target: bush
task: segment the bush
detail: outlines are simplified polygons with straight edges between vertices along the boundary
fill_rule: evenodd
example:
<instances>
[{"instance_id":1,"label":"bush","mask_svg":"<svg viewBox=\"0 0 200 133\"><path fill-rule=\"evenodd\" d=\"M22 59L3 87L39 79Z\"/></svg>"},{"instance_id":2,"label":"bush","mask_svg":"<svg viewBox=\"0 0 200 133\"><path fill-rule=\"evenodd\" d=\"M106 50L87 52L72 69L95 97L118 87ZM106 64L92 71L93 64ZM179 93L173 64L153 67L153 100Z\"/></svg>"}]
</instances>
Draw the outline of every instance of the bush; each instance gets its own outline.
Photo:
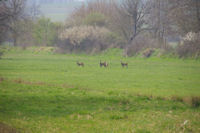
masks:
<instances>
[{"instance_id":1,"label":"bush","mask_svg":"<svg viewBox=\"0 0 200 133\"><path fill-rule=\"evenodd\" d=\"M33 42L38 45L41 46L53 46L57 43L58 39L58 34L60 31L62 27L62 24L61 23L57 23L51 22L51 20L47 18L43 17L39 19L38 19L34 25L32 30L33 30L31 34L32 34L33 38Z\"/></svg>"},{"instance_id":2,"label":"bush","mask_svg":"<svg viewBox=\"0 0 200 133\"><path fill-rule=\"evenodd\" d=\"M63 33L61 33L59 37L60 39L59 47L60 47L68 52L78 52L95 53L104 50L117 42L117 37L113 36L112 32L111 32L107 29L102 27L86 26L77 26L70 28L66 29Z\"/></svg>"},{"instance_id":3,"label":"bush","mask_svg":"<svg viewBox=\"0 0 200 133\"><path fill-rule=\"evenodd\" d=\"M153 38L149 37L147 36L149 35L140 35L135 38L134 39L131 43L131 44L128 45L125 49L124 54L128 56L133 56L139 54L139 52L140 52L145 49L149 48L153 48L156 47L156 42Z\"/></svg>"},{"instance_id":4,"label":"bush","mask_svg":"<svg viewBox=\"0 0 200 133\"><path fill-rule=\"evenodd\" d=\"M142 54L144 58L145 57L147 58L150 57L155 51L155 50L151 48L148 48L144 50Z\"/></svg>"},{"instance_id":5,"label":"bush","mask_svg":"<svg viewBox=\"0 0 200 133\"><path fill-rule=\"evenodd\" d=\"M104 15L100 13L96 12L92 13L91 13L86 16L83 21L85 22L83 23L87 25L98 26L105 26L106 25L106 21L107 21Z\"/></svg>"},{"instance_id":6,"label":"bush","mask_svg":"<svg viewBox=\"0 0 200 133\"><path fill-rule=\"evenodd\" d=\"M177 53L179 56L180 57L194 57L196 58L200 56L200 33L189 33L183 38L183 42L180 44L179 45L177 48Z\"/></svg>"}]
</instances>

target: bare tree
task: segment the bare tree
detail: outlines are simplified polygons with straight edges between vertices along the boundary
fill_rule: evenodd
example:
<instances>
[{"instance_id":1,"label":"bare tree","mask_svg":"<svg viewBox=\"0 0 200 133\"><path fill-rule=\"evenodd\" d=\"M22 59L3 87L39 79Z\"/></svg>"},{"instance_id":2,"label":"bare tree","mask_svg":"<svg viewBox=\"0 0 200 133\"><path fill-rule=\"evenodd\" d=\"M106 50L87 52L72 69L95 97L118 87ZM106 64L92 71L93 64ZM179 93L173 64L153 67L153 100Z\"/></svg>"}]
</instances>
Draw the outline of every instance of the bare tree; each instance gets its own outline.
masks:
<instances>
[{"instance_id":1,"label":"bare tree","mask_svg":"<svg viewBox=\"0 0 200 133\"><path fill-rule=\"evenodd\" d=\"M16 24L17 26L16 22L23 16L24 12L23 12L25 8L25 0L1 0L0 3L0 29L1 29L0 33L1 37L3 34L5 37L6 32L9 30L13 33L13 37L14 45L16 45L16 38L17 34L16 29Z\"/></svg>"},{"instance_id":2,"label":"bare tree","mask_svg":"<svg viewBox=\"0 0 200 133\"><path fill-rule=\"evenodd\" d=\"M8 29L7 23L10 21L11 17L11 15L9 14L11 14L6 5L4 0L0 0L0 43L4 40L5 34Z\"/></svg>"},{"instance_id":3,"label":"bare tree","mask_svg":"<svg viewBox=\"0 0 200 133\"><path fill-rule=\"evenodd\" d=\"M84 4L80 7L75 10L74 11L71 15L70 17L71 19L67 19L67 20L69 24L69 20L70 20L70 22L74 25L80 25L84 19L86 17L90 14L95 13L99 13L105 16L107 16L107 20L108 19L113 15L113 10L115 10L114 2L115 3L113 0L94 0L92 1L88 1L87 4Z\"/></svg>"},{"instance_id":4,"label":"bare tree","mask_svg":"<svg viewBox=\"0 0 200 133\"><path fill-rule=\"evenodd\" d=\"M41 16L42 12L40 10L40 5L35 2L32 2L34 3L29 6L28 15L31 19L31 20L35 20L36 19L40 16Z\"/></svg>"},{"instance_id":5,"label":"bare tree","mask_svg":"<svg viewBox=\"0 0 200 133\"><path fill-rule=\"evenodd\" d=\"M147 15L147 11L148 5L147 7L147 2L143 0L126 0L122 3L121 10L126 17L128 17L129 21L129 25L130 25L129 29L131 29L131 33L128 34L130 34L129 41L131 41L143 30L144 30L145 26L144 28L145 20L145 16Z\"/></svg>"},{"instance_id":6,"label":"bare tree","mask_svg":"<svg viewBox=\"0 0 200 133\"><path fill-rule=\"evenodd\" d=\"M159 47L163 47L162 44L164 44L168 34L171 32L172 32L172 23L169 15L170 9L170 5L168 0L150 0L149 5L150 3L149 14L147 20L148 26L150 30L151 28L151 32L154 38L158 41Z\"/></svg>"},{"instance_id":7,"label":"bare tree","mask_svg":"<svg viewBox=\"0 0 200 133\"><path fill-rule=\"evenodd\" d=\"M174 23L178 28L179 33L184 35L185 34L192 31L193 32L199 32L200 30L200 1L198 0L169 0L169 1L171 5L170 13L170 17L173 21Z\"/></svg>"},{"instance_id":8,"label":"bare tree","mask_svg":"<svg viewBox=\"0 0 200 133\"><path fill-rule=\"evenodd\" d=\"M196 4L195 2L196 8L196 13L198 26L198 31L200 31L200 1L198 0L196 0Z\"/></svg>"}]
</instances>

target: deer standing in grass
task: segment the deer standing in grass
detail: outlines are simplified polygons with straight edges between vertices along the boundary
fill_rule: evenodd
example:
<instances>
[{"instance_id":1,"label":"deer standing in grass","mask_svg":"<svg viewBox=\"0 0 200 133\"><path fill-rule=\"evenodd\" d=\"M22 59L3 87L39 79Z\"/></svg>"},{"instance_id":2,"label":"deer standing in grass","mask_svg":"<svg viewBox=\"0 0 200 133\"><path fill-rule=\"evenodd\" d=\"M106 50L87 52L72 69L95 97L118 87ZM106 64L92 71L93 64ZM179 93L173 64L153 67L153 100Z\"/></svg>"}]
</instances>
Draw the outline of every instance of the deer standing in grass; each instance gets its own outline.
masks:
<instances>
[{"instance_id":1,"label":"deer standing in grass","mask_svg":"<svg viewBox=\"0 0 200 133\"><path fill-rule=\"evenodd\" d=\"M108 63L106 62L101 62L101 59L100 62L100 67L105 66L103 67L108 67Z\"/></svg>"},{"instance_id":2,"label":"deer standing in grass","mask_svg":"<svg viewBox=\"0 0 200 133\"><path fill-rule=\"evenodd\" d=\"M82 62L78 62L77 60L77 65L80 66L84 67L84 63Z\"/></svg>"},{"instance_id":3,"label":"deer standing in grass","mask_svg":"<svg viewBox=\"0 0 200 133\"><path fill-rule=\"evenodd\" d=\"M123 68L126 67L128 68L128 63L125 63L121 61L121 64Z\"/></svg>"}]
</instances>

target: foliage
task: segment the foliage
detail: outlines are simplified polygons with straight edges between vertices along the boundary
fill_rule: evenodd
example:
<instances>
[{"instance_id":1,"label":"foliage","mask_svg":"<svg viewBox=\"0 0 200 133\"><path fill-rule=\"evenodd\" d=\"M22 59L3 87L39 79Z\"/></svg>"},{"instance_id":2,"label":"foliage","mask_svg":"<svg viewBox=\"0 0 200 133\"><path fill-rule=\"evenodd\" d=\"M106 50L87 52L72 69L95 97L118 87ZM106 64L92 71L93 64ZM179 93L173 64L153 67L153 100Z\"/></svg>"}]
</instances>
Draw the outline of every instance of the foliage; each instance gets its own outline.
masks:
<instances>
[{"instance_id":1,"label":"foliage","mask_svg":"<svg viewBox=\"0 0 200 133\"><path fill-rule=\"evenodd\" d=\"M147 34L142 34L138 36L131 42L131 44L126 47L124 53L124 54L129 56L133 56L138 54L145 49L150 48L155 48L157 47L157 43L156 42L152 37Z\"/></svg>"},{"instance_id":2,"label":"foliage","mask_svg":"<svg viewBox=\"0 0 200 133\"><path fill-rule=\"evenodd\" d=\"M155 48L155 44L157 49L158 48L162 49L166 52L171 52L172 48L168 44L169 38L173 36L178 41L179 36L188 33L189 31L198 32L200 26L199 17L200 12L199 11L200 2L197 0L192 1L184 0L168 0L170 1L162 0L139 1L137 0L125 0L122 2L116 2L109 0L96 0L94 1L90 1L73 12L69 19L72 24L66 25L70 27L85 25L96 25L105 27L110 30L114 36L114 34L120 36L120 41L118 46L116 42L114 47L120 46L121 48L125 48L125 55L131 56L136 55L140 52L147 48ZM137 36L143 36L145 40L146 37L142 34L150 34L151 38L148 37L148 41L147 41L143 41L142 37L139 42ZM190 46L188 45L185 50L190 51ZM178 51L184 51L183 48L179 47ZM148 44L153 42L154 45Z\"/></svg>"},{"instance_id":3,"label":"foliage","mask_svg":"<svg viewBox=\"0 0 200 133\"><path fill-rule=\"evenodd\" d=\"M146 49L145 49L142 54L143 54L144 57L148 58L156 51L154 49L150 48Z\"/></svg>"},{"instance_id":4,"label":"foliage","mask_svg":"<svg viewBox=\"0 0 200 133\"><path fill-rule=\"evenodd\" d=\"M192 31L193 32L200 32L200 9L200 1L198 0L169 0L170 3L169 4L171 7L169 13L170 18L168 19L172 19L173 22L176 27L177 30L178 28L178 33L182 35L188 34L187 33Z\"/></svg>"},{"instance_id":5,"label":"foliage","mask_svg":"<svg viewBox=\"0 0 200 133\"><path fill-rule=\"evenodd\" d=\"M81 26L79 27L75 27L67 29L62 33L61 32L60 39L63 40L68 39L72 45L81 45L82 42L88 38L88 39L90 38L96 40L96 39L100 39L100 40L105 38L105 35L109 33L109 32L110 31L105 28L96 27L90 26Z\"/></svg>"},{"instance_id":6,"label":"foliage","mask_svg":"<svg viewBox=\"0 0 200 133\"><path fill-rule=\"evenodd\" d=\"M84 20L83 21L85 25L100 26L101 27L106 25L106 21L107 21L104 15L100 13L96 12L94 12L89 14L84 18Z\"/></svg>"},{"instance_id":7,"label":"foliage","mask_svg":"<svg viewBox=\"0 0 200 133\"><path fill-rule=\"evenodd\" d=\"M14 46L16 41L15 38L17 31L16 33L16 28L15 23L20 19L22 19L25 13L24 8L25 10L25 0L4 0L0 1L0 44L7 39L7 33L8 31L12 33L13 33Z\"/></svg>"},{"instance_id":8,"label":"foliage","mask_svg":"<svg viewBox=\"0 0 200 133\"><path fill-rule=\"evenodd\" d=\"M148 15L147 10L148 6L148 2L147 2L140 0L125 0L122 2L122 6L119 9L122 13L120 17L127 16L128 16L129 23L127 25L130 30L131 28L130 33L130 35L128 39L129 40L133 39L138 35L145 29L143 29L145 26L145 22L146 24L145 19L146 21L145 17Z\"/></svg>"},{"instance_id":9,"label":"foliage","mask_svg":"<svg viewBox=\"0 0 200 133\"><path fill-rule=\"evenodd\" d=\"M55 46L55 45L58 41L58 36L61 31L63 26L62 23L56 22L51 22L50 19L43 17L40 18L32 20L28 18L25 19L21 21L18 21L18 28L21 30L18 30L19 34L17 41L19 45L20 46L24 47L36 45L37 46Z\"/></svg>"},{"instance_id":10,"label":"foliage","mask_svg":"<svg viewBox=\"0 0 200 133\"><path fill-rule=\"evenodd\" d=\"M28 18L25 19L17 22L19 23L17 24L16 25L16 29L18 33L17 34L17 42L16 42L18 46L21 46L25 48L26 47L30 46L35 45L34 37L33 36L34 22Z\"/></svg>"},{"instance_id":11,"label":"foliage","mask_svg":"<svg viewBox=\"0 0 200 133\"><path fill-rule=\"evenodd\" d=\"M178 45L180 46L177 47L177 54L181 57L191 57L198 58L200 55L200 33L188 33L183 39L183 43Z\"/></svg>"},{"instance_id":12,"label":"foliage","mask_svg":"<svg viewBox=\"0 0 200 133\"><path fill-rule=\"evenodd\" d=\"M89 26L76 26L78 27L74 27L66 29L65 31L60 34L60 38L62 42L63 40L63 45L60 47L64 47L63 46L69 49L69 46L72 50L78 50L76 49L86 52L96 52L101 51L107 48L113 44L114 44L119 40L116 35L115 35L105 27Z\"/></svg>"},{"instance_id":13,"label":"foliage","mask_svg":"<svg viewBox=\"0 0 200 133\"><path fill-rule=\"evenodd\" d=\"M54 45L55 43L56 38L57 34L56 32L56 28L55 24L50 21L50 19L42 17L41 19L40 17L39 21L38 19L34 27L33 36L34 36L34 40L37 45L50 46Z\"/></svg>"}]
</instances>

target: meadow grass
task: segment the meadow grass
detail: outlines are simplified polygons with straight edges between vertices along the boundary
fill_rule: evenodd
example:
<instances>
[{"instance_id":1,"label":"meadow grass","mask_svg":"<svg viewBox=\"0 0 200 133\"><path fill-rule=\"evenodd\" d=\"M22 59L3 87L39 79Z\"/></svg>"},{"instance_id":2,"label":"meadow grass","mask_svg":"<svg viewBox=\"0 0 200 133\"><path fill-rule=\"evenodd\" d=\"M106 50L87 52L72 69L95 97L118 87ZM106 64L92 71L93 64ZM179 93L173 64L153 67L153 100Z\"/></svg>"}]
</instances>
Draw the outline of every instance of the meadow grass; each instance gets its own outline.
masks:
<instances>
[{"instance_id":1,"label":"meadow grass","mask_svg":"<svg viewBox=\"0 0 200 133\"><path fill-rule=\"evenodd\" d=\"M136 132L140 133L155 132L200 132L200 109L198 104L200 93L200 61L190 59L160 58L154 57L147 59L138 57L128 58L121 57L121 50L117 49L113 49L102 54L94 55L85 55L69 54L65 55L52 53L51 50L44 48L30 48L26 50L17 49L15 48L7 51L0 61L0 121L14 127L22 132L52 133L77 132L85 133L92 132L113 133L123 132L127 133ZM99 60L110 62L108 68L99 68ZM120 60L130 63L128 68L122 68L120 64ZM75 61L81 61L85 63L85 67L78 67ZM195 100L195 106L189 103ZM187 100L191 97L195 97L191 100Z\"/></svg>"}]
</instances>

